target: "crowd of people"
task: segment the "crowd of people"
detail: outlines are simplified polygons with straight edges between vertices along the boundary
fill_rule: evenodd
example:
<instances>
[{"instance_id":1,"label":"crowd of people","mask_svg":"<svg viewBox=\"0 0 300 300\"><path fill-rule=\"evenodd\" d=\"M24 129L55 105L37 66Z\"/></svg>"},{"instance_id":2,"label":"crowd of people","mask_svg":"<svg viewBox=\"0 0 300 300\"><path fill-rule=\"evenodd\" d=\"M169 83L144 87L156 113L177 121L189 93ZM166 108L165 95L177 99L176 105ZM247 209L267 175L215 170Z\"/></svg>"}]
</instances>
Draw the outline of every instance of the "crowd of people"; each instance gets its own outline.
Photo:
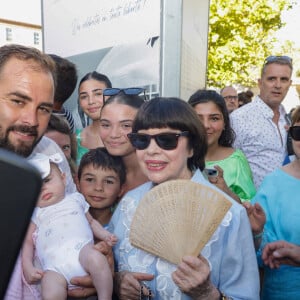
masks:
<instances>
[{"instance_id":1,"label":"crowd of people","mask_svg":"<svg viewBox=\"0 0 300 300\"><path fill-rule=\"evenodd\" d=\"M147 299L254 299L300 299L300 236L297 225L300 219L297 203L300 184L300 107L296 107L291 115L291 124L287 124L285 110L282 104L290 86L293 67L291 58L284 56L269 56L264 62L258 84L260 91L253 101L250 91L240 95L233 86L226 86L220 91L201 89L194 92L187 101L173 97L158 97L146 100L143 95L145 89L134 87L122 88L113 86L107 75L92 71L78 81L78 103L85 121L83 128L74 128L74 119L63 105L76 88L77 78L76 66L66 59L53 54L47 55L36 49L19 45L8 45L0 47L0 147L23 156L40 171L43 184L24 243L21 249L4 300L55 299L116 299L122 300ZM197 256L186 254L178 265L134 246L130 239L130 228L141 201L153 187L174 180L190 180L221 195L231 206L213 234ZM288 136L295 156L286 164Z\"/></svg>"}]
</instances>

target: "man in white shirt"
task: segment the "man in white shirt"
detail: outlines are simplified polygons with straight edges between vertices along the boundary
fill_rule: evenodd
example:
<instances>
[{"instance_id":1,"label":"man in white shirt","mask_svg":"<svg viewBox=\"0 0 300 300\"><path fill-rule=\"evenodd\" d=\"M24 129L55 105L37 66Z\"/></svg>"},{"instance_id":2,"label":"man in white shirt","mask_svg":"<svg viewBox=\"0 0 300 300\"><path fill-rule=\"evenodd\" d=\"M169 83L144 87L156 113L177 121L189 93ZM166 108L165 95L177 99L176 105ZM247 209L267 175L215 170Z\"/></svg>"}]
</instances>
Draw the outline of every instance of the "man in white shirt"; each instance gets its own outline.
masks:
<instances>
[{"instance_id":1,"label":"man in white shirt","mask_svg":"<svg viewBox=\"0 0 300 300\"><path fill-rule=\"evenodd\" d=\"M286 56L269 56L265 61L261 73L261 78L257 81L261 92L252 102L236 110L230 115L232 127L236 134L236 138L234 144L235 148L239 148L245 153L251 168L255 185L257 189L266 175L281 166L287 153L286 148L287 134L285 117L286 113L284 108L281 104L287 93L292 82L291 78L292 74L292 59Z\"/></svg>"}]
</instances>

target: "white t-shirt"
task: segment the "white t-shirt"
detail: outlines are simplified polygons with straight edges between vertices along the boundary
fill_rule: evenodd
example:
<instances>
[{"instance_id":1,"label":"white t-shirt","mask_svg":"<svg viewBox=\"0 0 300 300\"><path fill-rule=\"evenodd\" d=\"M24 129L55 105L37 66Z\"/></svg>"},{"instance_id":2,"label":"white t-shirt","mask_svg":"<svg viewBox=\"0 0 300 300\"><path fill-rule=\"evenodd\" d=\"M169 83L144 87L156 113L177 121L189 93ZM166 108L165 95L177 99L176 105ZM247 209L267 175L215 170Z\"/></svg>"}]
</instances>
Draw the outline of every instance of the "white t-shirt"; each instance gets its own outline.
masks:
<instances>
[{"instance_id":1,"label":"white t-shirt","mask_svg":"<svg viewBox=\"0 0 300 300\"><path fill-rule=\"evenodd\" d=\"M257 96L254 101L241 107L230 114L231 124L236 136L234 147L243 151L248 161L252 171L255 186L258 189L265 176L281 166L287 153L286 146L287 136L285 116L286 113L282 104L279 108L280 116L278 126L272 121L274 114L272 110L261 98Z\"/></svg>"}]
</instances>

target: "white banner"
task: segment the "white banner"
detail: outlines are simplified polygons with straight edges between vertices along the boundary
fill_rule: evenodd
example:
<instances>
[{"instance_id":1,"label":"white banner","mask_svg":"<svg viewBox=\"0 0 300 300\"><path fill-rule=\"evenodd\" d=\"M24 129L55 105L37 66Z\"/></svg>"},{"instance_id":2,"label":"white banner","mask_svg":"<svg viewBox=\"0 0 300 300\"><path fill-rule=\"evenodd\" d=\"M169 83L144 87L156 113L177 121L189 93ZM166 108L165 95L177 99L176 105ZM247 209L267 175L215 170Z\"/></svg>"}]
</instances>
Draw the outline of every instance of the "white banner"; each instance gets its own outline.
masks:
<instances>
[{"instance_id":1,"label":"white banner","mask_svg":"<svg viewBox=\"0 0 300 300\"><path fill-rule=\"evenodd\" d=\"M146 40L151 37L160 35L160 0L81 0L42 0L43 9L44 51L48 53L55 53L64 57L72 56L117 45L130 43L135 41Z\"/></svg>"}]
</instances>

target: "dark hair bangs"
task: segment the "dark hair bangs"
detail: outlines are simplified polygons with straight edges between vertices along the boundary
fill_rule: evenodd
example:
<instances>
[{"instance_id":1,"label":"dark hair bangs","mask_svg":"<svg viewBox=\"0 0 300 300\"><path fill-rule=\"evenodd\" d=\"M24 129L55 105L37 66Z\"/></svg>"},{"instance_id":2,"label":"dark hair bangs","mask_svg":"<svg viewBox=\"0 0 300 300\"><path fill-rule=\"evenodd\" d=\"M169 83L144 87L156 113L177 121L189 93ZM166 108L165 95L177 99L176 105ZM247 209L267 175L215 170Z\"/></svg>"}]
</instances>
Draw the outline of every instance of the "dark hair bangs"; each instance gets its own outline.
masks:
<instances>
[{"instance_id":1,"label":"dark hair bangs","mask_svg":"<svg viewBox=\"0 0 300 300\"><path fill-rule=\"evenodd\" d=\"M188 131L189 129L186 123L186 112L183 108L180 113L177 106L181 104L181 100L176 98L165 98L161 101L162 99L158 97L148 101L143 104L139 111L133 124L132 132L137 132L138 130L154 128L164 128L168 127L173 129L177 129L183 131ZM180 101L174 103L173 101L175 99Z\"/></svg>"}]
</instances>

